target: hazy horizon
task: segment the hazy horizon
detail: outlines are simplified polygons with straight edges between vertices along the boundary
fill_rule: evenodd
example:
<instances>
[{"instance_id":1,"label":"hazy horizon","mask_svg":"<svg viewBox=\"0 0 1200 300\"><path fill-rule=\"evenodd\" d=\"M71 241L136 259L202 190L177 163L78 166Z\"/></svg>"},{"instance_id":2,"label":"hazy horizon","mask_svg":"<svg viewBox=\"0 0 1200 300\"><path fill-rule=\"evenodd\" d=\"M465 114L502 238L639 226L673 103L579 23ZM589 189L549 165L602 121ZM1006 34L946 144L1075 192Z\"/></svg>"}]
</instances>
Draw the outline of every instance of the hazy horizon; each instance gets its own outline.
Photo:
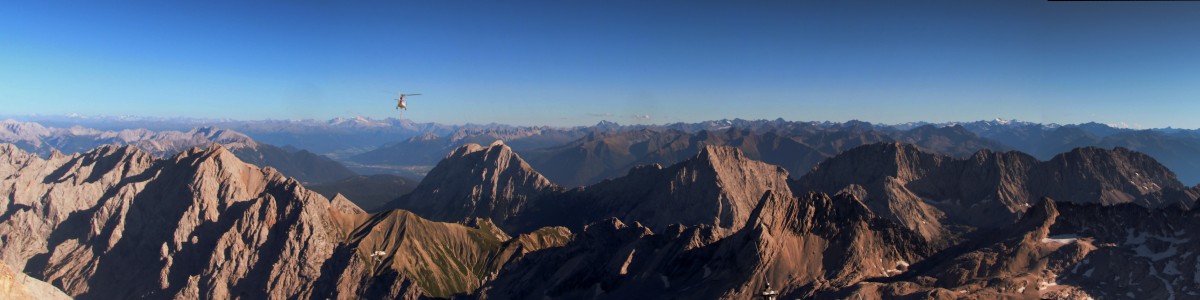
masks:
<instances>
[{"instance_id":1,"label":"hazy horizon","mask_svg":"<svg viewBox=\"0 0 1200 300\"><path fill-rule=\"evenodd\" d=\"M264 122L273 121L296 122L329 122L340 119L345 120L352 120L358 118L364 118L371 121L380 122L410 121L416 124L435 124L451 126L482 125L480 126L493 125L505 126L566 128L594 126L604 122L609 122L624 126L665 126L675 124L690 124L721 121L725 120L766 121L782 120L786 122L843 123L855 121L866 122L874 125L891 126L914 124L950 125L977 122L994 122L1007 123L1012 122L1067 126L1091 123L1101 124L1118 129L1169 129L1200 130L1200 128L1174 127L1147 127L1136 123L1132 124L1119 122L1115 123L1106 123L1093 121L1074 123L1043 122L999 117L990 119L944 121L946 122L934 122L919 120L913 120L904 122L890 123L856 119L840 120L805 120L782 118L758 118L754 119L740 118L728 118L679 122L624 122L614 119L604 119L588 124L562 125L536 124L522 124L491 122L482 123L476 122L455 123L429 122L423 122L393 117L375 118L360 115L356 116L337 116L329 118L314 118L276 119L272 118L256 119L151 116L121 115L46 114L12 115L0 114L0 121L11 120L22 122L43 122L47 121L68 122L67 120L76 120L81 124L85 121L106 122L112 121L125 122L193 122L206 126L222 122Z\"/></svg>"}]
</instances>

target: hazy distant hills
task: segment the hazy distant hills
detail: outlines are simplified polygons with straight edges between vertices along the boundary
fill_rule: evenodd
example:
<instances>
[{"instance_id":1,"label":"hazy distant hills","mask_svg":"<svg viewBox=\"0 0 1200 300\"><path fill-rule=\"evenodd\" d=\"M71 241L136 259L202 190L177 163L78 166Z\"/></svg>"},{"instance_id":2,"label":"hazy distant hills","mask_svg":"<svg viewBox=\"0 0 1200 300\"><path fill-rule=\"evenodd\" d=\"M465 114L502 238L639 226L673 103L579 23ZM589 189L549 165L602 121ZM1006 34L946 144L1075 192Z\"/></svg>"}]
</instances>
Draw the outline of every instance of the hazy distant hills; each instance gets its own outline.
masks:
<instances>
[{"instance_id":1,"label":"hazy distant hills","mask_svg":"<svg viewBox=\"0 0 1200 300\"><path fill-rule=\"evenodd\" d=\"M211 143L221 144L244 161L261 166L268 166L278 169L286 175L294 177L304 182L329 182L356 175L341 164L326 157L303 150L295 149L291 150L257 142L246 135L236 131L211 127L194 128L187 131L153 131L145 129L128 129L117 131L109 131L77 126L66 128L45 127L38 123L7 120L0 122L0 142L11 143L22 149L47 157L56 151L68 154L87 151L98 146L109 144L135 146L157 157L166 157L195 146L206 146Z\"/></svg>"},{"instance_id":2,"label":"hazy distant hills","mask_svg":"<svg viewBox=\"0 0 1200 300\"><path fill-rule=\"evenodd\" d=\"M752 157L783 166L794 174L803 174L817 162L854 146L877 142L901 142L915 144L929 150L954 156L966 156L981 148L995 151L1018 150L1043 160L1078 147L1093 146L1105 148L1121 147L1149 154L1173 170L1185 184L1200 183L1200 161L1190 158L1200 156L1200 130L1166 128L1138 130L1093 123L1060 125L1007 120L942 123L915 122L891 125L857 121L839 122L807 122L782 120L723 120L655 125L622 125L605 121L594 125L565 128L492 124L445 125L434 123L420 123L392 118L379 120L361 117L324 120L248 120L65 116L25 116L18 119L60 128L79 126L105 131L139 130L188 132L194 128L210 126L244 133L260 143L291 146L334 158L363 174L386 173L419 177L451 150L467 143L487 144L496 139L503 140L559 183L570 186L582 185L618 175L636 163L672 163L695 152L670 153L679 143L667 147L652 157L642 157L653 150L639 149L622 149L621 143L605 147L614 151L609 154L587 152L601 150L586 140L590 134L598 134L610 139L623 134L637 135L636 131L648 131L668 135L695 135L704 130L713 135L727 135L726 130L737 129L757 136L773 133L816 149L799 150L809 157L800 162L771 158L769 149L760 154L743 145L729 144L740 148ZM542 164L568 157L591 159L605 156L577 174L569 174ZM796 144L778 139L779 145L765 146L785 152ZM83 145L70 151L81 151L89 148ZM625 137L630 142L638 141L637 137ZM721 142L709 139L702 144ZM556 147L566 153L549 150ZM4 139L20 145L21 141Z\"/></svg>"},{"instance_id":3,"label":"hazy distant hills","mask_svg":"<svg viewBox=\"0 0 1200 300\"><path fill-rule=\"evenodd\" d=\"M517 149L535 149L560 145L577 139L585 134L586 129L559 129L544 127L494 127L490 128L464 128L442 136L432 132L426 132L399 142L385 144L374 150L348 157L346 160L352 162L354 166L369 171L372 166L432 166L452 150L465 144L488 144L495 140L509 141Z\"/></svg>"},{"instance_id":4,"label":"hazy distant hills","mask_svg":"<svg viewBox=\"0 0 1200 300\"><path fill-rule=\"evenodd\" d=\"M860 124L852 123L821 126L805 123L792 123L755 129L729 128L721 130L703 130L693 133L674 130L657 131L645 129L607 133L594 132L580 139L561 146L525 151L530 163L544 172L547 177L570 186L586 185L620 175L634 166L648 164L671 164L697 153L707 145L737 147L750 158L781 166L796 176L806 173L820 161L853 147L872 143L897 141L912 143L929 150L956 156L965 156L982 149L1010 149L1000 143L979 137L961 127L943 127L925 126L903 131L879 130L865 123Z\"/></svg>"},{"instance_id":5,"label":"hazy distant hills","mask_svg":"<svg viewBox=\"0 0 1200 300\"><path fill-rule=\"evenodd\" d=\"M1105 148L1121 147L1145 153L1155 158L1173 170L1183 182L1190 184L1200 183L1200 160L1194 159L1200 156L1200 132L1195 130L1161 129L1138 130L1114 128L1104 124L1090 123L1075 125L1047 125L1031 123L1001 124L994 121L966 123L961 125L981 136L994 140L1042 159L1047 159L1054 155L1074 148L1090 146Z\"/></svg>"},{"instance_id":6,"label":"hazy distant hills","mask_svg":"<svg viewBox=\"0 0 1200 300\"><path fill-rule=\"evenodd\" d=\"M398 197L409 193L416 188L417 182L411 179L394 175L380 174L372 175L357 175L330 182L308 184L307 187L331 199L340 194L350 199L364 210L372 213L380 211L385 205Z\"/></svg>"},{"instance_id":7,"label":"hazy distant hills","mask_svg":"<svg viewBox=\"0 0 1200 300\"><path fill-rule=\"evenodd\" d=\"M252 136L256 141L277 145L289 145L316 153L338 157L349 156L376 149L383 145L402 141L426 133L442 136L449 136L464 130L491 131L499 129L518 130L544 128L548 127L528 127L494 124L447 125L435 123L417 123L412 121L392 118L379 120L362 117L346 118L336 118L328 120L237 120L215 119L162 118L112 116L31 116L13 117L19 121L35 122L47 126L66 128L76 126L111 131L130 129L144 129L154 131L186 131L198 127L214 127L232 130Z\"/></svg>"},{"instance_id":8,"label":"hazy distant hills","mask_svg":"<svg viewBox=\"0 0 1200 300\"><path fill-rule=\"evenodd\" d=\"M478 130L460 130L449 137L428 133L347 158L354 166L432 166L445 153L466 143L489 143L493 140L502 140L525 156L529 163L542 170L547 177L568 186L581 186L614 177L637 165L654 163L670 164L691 156L706 145L725 145L738 147L752 158L783 166L795 174L802 174L818 162L851 147L869 143L891 141L910 142L935 151L960 156L967 155L981 149L1009 150L1003 144L979 137L961 127L937 127L930 125L908 130L881 130L866 122L834 123L809 123L774 121L750 122L740 121L709 124L623 127L608 123L600 123L593 127L565 129L530 128Z\"/></svg>"},{"instance_id":9,"label":"hazy distant hills","mask_svg":"<svg viewBox=\"0 0 1200 300\"><path fill-rule=\"evenodd\" d=\"M220 143L236 149L257 147L258 143L242 133L210 127L193 128L186 131L154 131L141 128L112 131L76 126L66 128L46 127L39 123L5 120L0 122L0 141L17 145L29 151L42 155L48 155L57 150L64 153L83 152L104 144L134 145L157 156L168 156L194 146L209 143Z\"/></svg>"}]
</instances>

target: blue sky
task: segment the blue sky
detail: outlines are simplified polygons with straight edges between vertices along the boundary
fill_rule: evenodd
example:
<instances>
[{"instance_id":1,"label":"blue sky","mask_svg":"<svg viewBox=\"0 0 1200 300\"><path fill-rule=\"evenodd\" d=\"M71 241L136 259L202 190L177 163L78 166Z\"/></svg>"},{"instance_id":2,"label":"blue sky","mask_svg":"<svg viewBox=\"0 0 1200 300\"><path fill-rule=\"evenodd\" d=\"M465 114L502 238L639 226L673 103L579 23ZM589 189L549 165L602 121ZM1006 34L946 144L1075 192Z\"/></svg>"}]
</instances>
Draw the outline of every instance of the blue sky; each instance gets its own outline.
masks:
<instances>
[{"instance_id":1,"label":"blue sky","mask_svg":"<svg viewBox=\"0 0 1200 300\"><path fill-rule=\"evenodd\" d=\"M920 1L743 1L557 1L535 2L483 1L394 2L272 1L266 3L157 1L114 3L9 2L0 13L0 114L89 114L251 119L328 118L361 115L377 118L396 116L392 101L397 91L425 93L412 101L406 119L447 123L505 123L527 125L583 125L606 119L624 123L661 123L729 118L845 121L851 119L888 123L1012 118L1042 122L1122 122L1148 127L1200 128L1200 3L1170 2Z\"/></svg>"}]
</instances>

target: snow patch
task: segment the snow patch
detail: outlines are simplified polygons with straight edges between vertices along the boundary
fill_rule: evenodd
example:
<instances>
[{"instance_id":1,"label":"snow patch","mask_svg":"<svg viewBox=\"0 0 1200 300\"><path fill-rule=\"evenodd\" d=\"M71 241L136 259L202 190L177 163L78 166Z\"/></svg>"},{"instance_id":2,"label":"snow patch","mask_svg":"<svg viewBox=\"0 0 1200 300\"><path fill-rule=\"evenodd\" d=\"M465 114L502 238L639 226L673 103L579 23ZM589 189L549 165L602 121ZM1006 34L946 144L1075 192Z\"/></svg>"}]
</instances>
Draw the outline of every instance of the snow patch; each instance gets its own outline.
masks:
<instances>
[{"instance_id":1,"label":"snow patch","mask_svg":"<svg viewBox=\"0 0 1200 300\"><path fill-rule=\"evenodd\" d=\"M1067 244L1076 242L1080 236L1073 234L1064 234L1060 235L1049 236L1041 240L1042 243L1050 243Z\"/></svg>"},{"instance_id":2,"label":"snow patch","mask_svg":"<svg viewBox=\"0 0 1200 300\"><path fill-rule=\"evenodd\" d=\"M1137 256L1148 258L1155 262L1176 256L1180 252L1178 246L1191 240L1187 238L1172 237L1148 234L1141 232L1135 232L1131 229L1128 229L1124 245L1133 248ZM1169 243L1169 247L1161 252L1154 252L1146 243L1152 238L1159 241Z\"/></svg>"}]
</instances>

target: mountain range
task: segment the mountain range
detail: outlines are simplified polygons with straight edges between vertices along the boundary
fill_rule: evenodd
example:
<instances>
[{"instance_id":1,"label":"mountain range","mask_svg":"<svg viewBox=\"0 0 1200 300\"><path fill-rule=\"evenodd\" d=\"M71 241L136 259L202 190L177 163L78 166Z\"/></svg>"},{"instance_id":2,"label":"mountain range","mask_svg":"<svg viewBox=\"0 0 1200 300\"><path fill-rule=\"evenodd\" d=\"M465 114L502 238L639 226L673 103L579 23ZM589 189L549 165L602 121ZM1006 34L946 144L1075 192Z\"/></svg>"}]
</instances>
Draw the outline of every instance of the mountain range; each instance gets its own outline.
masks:
<instances>
[{"instance_id":1,"label":"mountain range","mask_svg":"<svg viewBox=\"0 0 1200 300\"><path fill-rule=\"evenodd\" d=\"M162 298L381 299L455 298L508 299L750 298L772 289L785 298L1048 298L1052 299L1129 298L1182 299L1200 297L1200 268L1196 240L1200 186L1191 186L1154 155L1126 147L1080 146L1044 157L977 132L979 124L880 126L862 122L808 123L777 121L739 121L633 128L610 124L540 133L517 129L467 130L436 145L444 151L419 182L384 175L353 177L312 185L280 168L261 166L237 149L260 143L214 127L149 133L154 139L124 139L64 155L61 130L0 146L0 256L0 291L36 298L69 296L84 299ZM1094 126L1053 126L995 122L994 127L1041 126L1043 132L1067 129L1109 137L1143 132ZM166 143L168 136L200 137L200 144ZM7 132L32 132L28 123L11 122ZM1151 130L1153 134L1186 135L1188 131ZM287 146L276 148L295 154L303 150ZM542 166L560 173L543 176ZM371 213L356 203L373 203ZM444 139L431 132L426 140Z\"/></svg>"},{"instance_id":2,"label":"mountain range","mask_svg":"<svg viewBox=\"0 0 1200 300\"><path fill-rule=\"evenodd\" d=\"M806 298L885 297L995 298L1121 296L1169 297L1200 296L1187 282L1195 281L1195 254L1185 250L1185 231L1169 232L1169 228L1190 228L1186 221L1196 215L1197 188L1181 185L1172 172L1147 155L1125 149L1078 148L1043 162L1025 153L982 150L965 159L939 154L901 143L877 143L854 148L819 164L812 172L791 181L784 169L748 159L736 147L708 146L695 156L668 167L651 165L635 168L622 177L568 190L546 182L500 142L487 147L468 145L447 157L437 168L500 175L482 178L472 175L427 177L421 186L460 191L505 191L509 193L472 198L468 204L439 207L411 206L421 198L437 204L457 198L412 193L395 204L434 216L447 216L447 211L467 213L464 207L508 207L498 211L444 217L445 222L487 215L507 221L499 226L518 233L540 226L564 226L579 233L573 242L529 255L480 290L479 295L497 299L550 298L735 298L752 296L770 282L785 296ZM1101 263L1109 274L1128 274L1137 279L1114 286L1100 284L1084 267L1096 263L1089 258L1094 252L1140 261L1135 269L1120 268L1117 261ZM1124 210L1129 214L1172 215L1160 221L1173 225L1133 225L1139 218L1106 221L1102 215ZM520 174L519 178L537 178L535 185L503 185L528 181L506 179L503 174ZM1118 228L1130 223L1127 233L1097 231ZM751 213L739 214L739 204L750 203ZM742 185L726 178L739 178L759 185ZM495 164L490 157L506 158L506 164ZM760 195L754 198L738 197L737 193ZM534 225L521 219L540 220ZM504 165L520 168L492 169Z\"/></svg>"}]
</instances>

